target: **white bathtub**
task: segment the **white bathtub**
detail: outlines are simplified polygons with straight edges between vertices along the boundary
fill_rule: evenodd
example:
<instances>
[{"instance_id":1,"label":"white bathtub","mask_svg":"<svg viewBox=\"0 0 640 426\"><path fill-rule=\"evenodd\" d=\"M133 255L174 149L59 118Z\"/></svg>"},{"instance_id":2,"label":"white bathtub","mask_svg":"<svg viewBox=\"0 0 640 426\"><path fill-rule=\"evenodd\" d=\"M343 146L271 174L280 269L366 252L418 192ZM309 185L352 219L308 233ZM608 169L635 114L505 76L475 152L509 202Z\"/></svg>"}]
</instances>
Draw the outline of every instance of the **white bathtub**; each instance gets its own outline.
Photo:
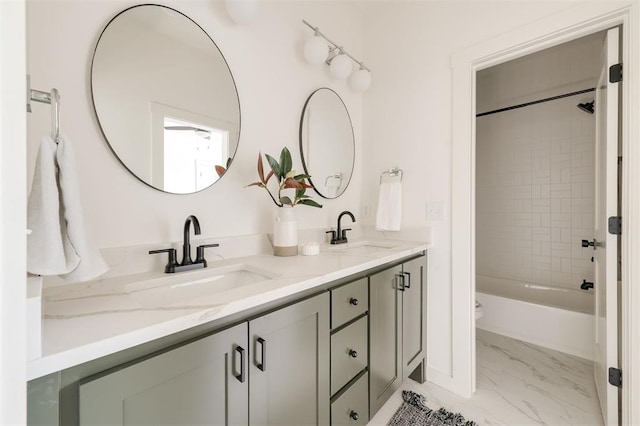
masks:
<instances>
[{"instance_id":1,"label":"white bathtub","mask_svg":"<svg viewBox=\"0 0 640 426\"><path fill-rule=\"evenodd\" d=\"M476 326L482 329L591 360L593 359L594 330L594 306L593 291L574 290L477 275L476 280L476 298L483 306L483 317L476 321Z\"/></svg>"}]
</instances>

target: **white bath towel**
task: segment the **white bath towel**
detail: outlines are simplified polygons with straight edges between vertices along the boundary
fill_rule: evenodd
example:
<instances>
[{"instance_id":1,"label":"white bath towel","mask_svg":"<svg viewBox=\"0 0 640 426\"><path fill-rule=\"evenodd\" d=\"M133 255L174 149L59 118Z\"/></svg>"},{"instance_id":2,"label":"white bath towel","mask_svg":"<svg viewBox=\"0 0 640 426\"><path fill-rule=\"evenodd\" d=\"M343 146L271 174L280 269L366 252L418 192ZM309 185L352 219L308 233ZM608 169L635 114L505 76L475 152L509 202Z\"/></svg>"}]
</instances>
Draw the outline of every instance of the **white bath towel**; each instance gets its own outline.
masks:
<instances>
[{"instance_id":1,"label":"white bath towel","mask_svg":"<svg viewBox=\"0 0 640 426\"><path fill-rule=\"evenodd\" d=\"M39 178L37 186L35 179L29 202L29 228L35 231L29 236L28 243L29 259L34 267L30 272L42 275L59 275L68 282L86 281L98 277L107 271L108 267L96 247L92 245L86 233L80 197L74 153L69 142L59 137L57 146L50 137L46 137L41 147L47 145L46 173ZM50 256L56 261L51 271L39 266L47 263ZM54 174L53 179L49 170L51 162L50 157L52 152L55 152ZM58 169L57 180L55 174L55 163ZM36 237L36 228L40 230ZM43 234L48 238L42 239ZM64 264L64 270L60 270Z\"/></svg>"},{"instance_id":2,"label":"white bath towel","mask_svg":"<svg viewBox=\"0 0 640 426\"><path fill-rule=\"evenodd\" d=\"M46 137L42 140L37 157L34 178L28 202L27 224L31 232L27 238L27 271L33 274L49 276L67 273L78 267L80 260L67 236L66 224L60 212L57 164L56 157L57 144L50 137Z\"/></svg>"},{"instance_id":3,"label":"white bath towel","mask_svg":"<svg viewBox=\"0 0 640 426\"><path fill-rule=\"evenodd\" d=\"M376 229L382 231L399 231L401 227L402 209L402 194L401 181L395 181L393 182L382 182L380 185L376 221Z\"/></svg>"}]
</instances>

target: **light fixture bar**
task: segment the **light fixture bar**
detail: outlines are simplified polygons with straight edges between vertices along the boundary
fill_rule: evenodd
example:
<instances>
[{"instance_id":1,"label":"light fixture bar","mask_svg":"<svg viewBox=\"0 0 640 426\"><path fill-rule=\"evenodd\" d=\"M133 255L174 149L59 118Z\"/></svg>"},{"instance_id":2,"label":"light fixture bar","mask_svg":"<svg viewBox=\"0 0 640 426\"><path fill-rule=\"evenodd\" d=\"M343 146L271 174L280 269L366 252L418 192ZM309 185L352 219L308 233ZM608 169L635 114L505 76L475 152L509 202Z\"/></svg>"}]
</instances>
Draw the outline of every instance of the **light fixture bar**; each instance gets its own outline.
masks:
<instances>
[{"instance_id":1,"label":"light fixture bar","mask_svg":"<svg viewBox=\"0 0 640 426\"><path fill-rule=\"evenodd\" d=\"M368 70L366 71L372 72L369 68L364 65L364 63L358 60L350 54L344 49L340 46L331 40L316 27L312 26L310 23L303 19L302 22L314 31L315 35L319 35L332 45L333 45L334 49L338 49L341 53L346 55L359 65L361 69Z\"/></svg>"}]
</instances>

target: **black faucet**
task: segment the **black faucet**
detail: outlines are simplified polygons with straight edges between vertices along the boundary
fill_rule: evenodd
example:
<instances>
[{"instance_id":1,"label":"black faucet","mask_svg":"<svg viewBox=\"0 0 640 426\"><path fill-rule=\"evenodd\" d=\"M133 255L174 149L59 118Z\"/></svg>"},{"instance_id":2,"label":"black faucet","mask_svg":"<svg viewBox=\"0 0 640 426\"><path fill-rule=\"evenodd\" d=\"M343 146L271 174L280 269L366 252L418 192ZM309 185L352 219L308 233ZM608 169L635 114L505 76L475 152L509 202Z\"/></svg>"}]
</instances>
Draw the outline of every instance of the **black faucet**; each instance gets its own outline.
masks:
<instances>
[{"instance_id":1,"label":"black faucet","mask_svg":"<svg viewBox=\"0 0 640 426\"><path fill-rule=\"evenodd\" d=\"M354 215L348 211L344 211L339 214L337 222L337 230L328 231L325 233L331 233L332 235L331 244L341 244L349 242L346 235L346 231L350 231L350 228L342 229L341 226L341 220L344 215L350 216L352 222L356 222Z\"/></svg>"},{"instance_id":2,"label":"black faucet","mask_svg":"<svg viewBox=\"0 0 640 426\"><path fill-rule=\"evenodd\" d=\"M191 215L186 218L184 225L183 238L183 258L181 264L181 266L191 265L193 262L191 258L190 247L190 229L192 222L194 229L194 235L200 235L201 233L200 225L198 219L193 215Z\"/></svg>"},{"instance_id":3,"label":"black faucet","mask_svg":"<svg viewBox=\"0 0 640 426\"><path fill-rule=\"evenodd\" d=\"M183 255L182 262L178 265L177 258L176 249L172 248L149 251L149 254L168 252L168 262L165 268L165 273L173 273L188 270L206 268L208 263L204 257L204 249L208 247L219 247L217 243L197 246L197 254L195 262L191 259L190 228L193 223L194 235L200 235L201 231L199 222L196 216L190 214L185 221L183 235Z\"/></svg>"},{"instance_id":4,"label":"black faucet","mask_svg":"<svg viewBox=\"0 0 640 426\"><path fill-rule=\"evenodd\" d=\"M583 282L580 287L582 290L586 290L594 288L594 286L593 282L587 282L586 279L583 279Z\"/></svg>"}]
</instances>

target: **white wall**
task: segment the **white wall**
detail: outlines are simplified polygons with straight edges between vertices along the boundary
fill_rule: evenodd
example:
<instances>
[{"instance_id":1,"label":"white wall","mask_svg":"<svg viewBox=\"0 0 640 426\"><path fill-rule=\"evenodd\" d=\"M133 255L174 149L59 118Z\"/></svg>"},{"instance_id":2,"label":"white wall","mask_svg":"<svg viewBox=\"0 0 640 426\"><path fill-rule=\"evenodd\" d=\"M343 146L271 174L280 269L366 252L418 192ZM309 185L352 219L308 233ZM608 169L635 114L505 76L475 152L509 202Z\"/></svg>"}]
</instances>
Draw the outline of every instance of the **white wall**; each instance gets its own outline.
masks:
<instances>
[{"instance_id":1,"label":"white wall","mask_svg":"<svg viewBox=\"0 0 640 426\"><path fill-rule=\"evenodd\" d=\"M592 92L480 117L476 121L476 274L576 289L584 279L593 283L593 265L590 260L594 251L581 248L580 239L588 239L592 235L594 203L595 116L579 110L576 106L579 102L593 101L595 93ZM603 34L596 34L477 72L477 112L481 113L576 91L595 87L599 76L599 60L603 42Z\"/></svg>"},{"instance_id":2,"label":"white wall","mask_svg":"<svg viewBox=\"0 0 640 426\"><path fill-rule=\"evenodd\" d=\"M377 2L368 4L364 12L365 57L373 72L373 87L365 94L363 132L364 147L363 161L368 166L363 172L363 204L375 205L378 177L382 170L396 165L404 169L403 198L403 227L432 226L435 246L430 252L428 307L428 376L430 380L454 390L453 369L454 347L453 326L457 306L452 306L451 261L451 181L452 135L452 84L451 57L455 52L573 6L577 2L536 2L516 1L490 2L431 1L427 2ZM426 219L425 204L429 201L444 201L446 208L444 221L430 223ZM457 391L465 394L465 378L461 377Z\"/></svg>"},{"instance_id":3,"label":"white wall","mask_svg":"<svg viewBox=\"0 0 640 426\"><path fill-rule=\"evenodd\" d=\"M349 88L347 82L330 78L326 66L313 66L306 63L302 54L304 42L313 32L301 22L306 19L340 42L357 57L362 53L361 17L356 3L348 2L261 2L257 20L252 24L237 26L230 21L222 1L169 1L163 3L181 11L199 23L217 44L227 60L238 88L242 114L240 143L234 164L221 180L210 188L193 195L171 195L154 190L141 183L123 168L109 150L99 131L91 103L89 83L89 69L96 41L107 22L121 10L136 3L131 1L84 1L34 0L27 3L28 43L28 70L31 74L33 86L42 89L57 87L61 94L61 132L74 143L79 161L80 187L88 226L98 246L102 248L181 240L183 220L190 214L198 215L205 238L270 232L276 209L261 189L243 187L257 179L256 160L259 150L277 156L284 145L288 146L294 158L294 168L302 172L298 143L298 127L303 105L313 90L326 85L340 94L349 110L354 125L356 145L356 171L349 187L342 198L334 200L319 200L324 206L323 210L302 206L296 208L300 229L333 226L338 213L343 210L359 211L360 200L361 136L362 97ZM49 109L40 105L29 117L28 174L31 178L40 136L49 132Z\"/></svg>"}]
</instances>

